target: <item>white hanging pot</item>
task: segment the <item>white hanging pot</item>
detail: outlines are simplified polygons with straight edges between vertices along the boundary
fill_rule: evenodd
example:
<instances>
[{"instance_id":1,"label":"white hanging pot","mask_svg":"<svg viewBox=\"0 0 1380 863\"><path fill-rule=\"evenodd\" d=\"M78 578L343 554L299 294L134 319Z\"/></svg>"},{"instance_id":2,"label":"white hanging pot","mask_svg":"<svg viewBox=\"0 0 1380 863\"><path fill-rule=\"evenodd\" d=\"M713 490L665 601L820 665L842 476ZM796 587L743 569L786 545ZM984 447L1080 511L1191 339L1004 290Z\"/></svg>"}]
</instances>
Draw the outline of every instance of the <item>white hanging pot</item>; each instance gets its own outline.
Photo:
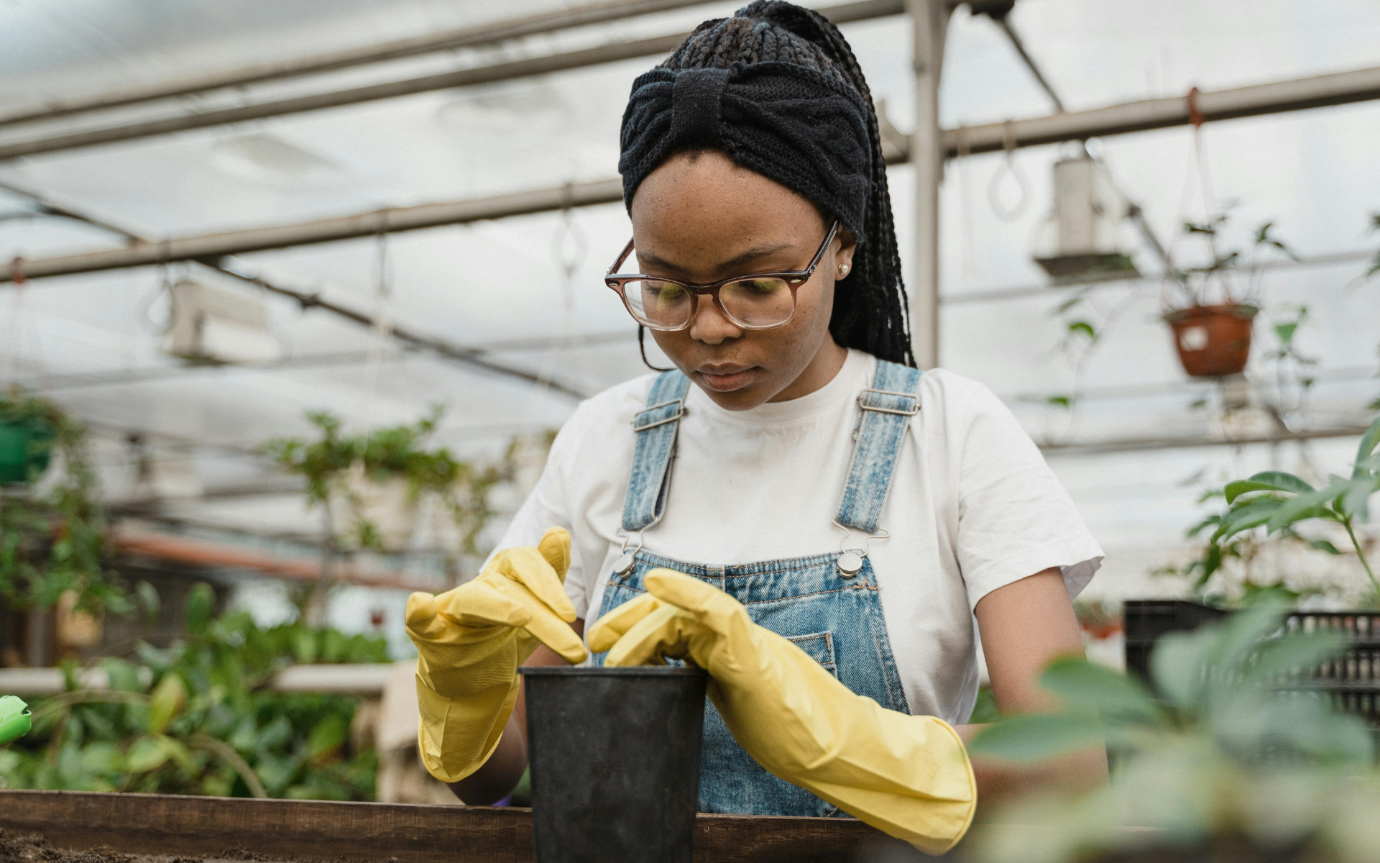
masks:
<instances>
[{"instance_id":1,"label":"white hanging pot","mask_svg":"<svg viewBox=\"0 0 1380 863\"><path fill-rule=\"evenodd\" d=\"M417 527L417 502L410 492L408 480L400 476L392 476L380 481L368 475L363 464L357 461L345 474L342 488L332 491L330 505L332 528L336 535L349 545L358 546L360 536L360 522L367 522L375 529L386 551L395 551L407 548Z\"/></svg>"}]
</instances>

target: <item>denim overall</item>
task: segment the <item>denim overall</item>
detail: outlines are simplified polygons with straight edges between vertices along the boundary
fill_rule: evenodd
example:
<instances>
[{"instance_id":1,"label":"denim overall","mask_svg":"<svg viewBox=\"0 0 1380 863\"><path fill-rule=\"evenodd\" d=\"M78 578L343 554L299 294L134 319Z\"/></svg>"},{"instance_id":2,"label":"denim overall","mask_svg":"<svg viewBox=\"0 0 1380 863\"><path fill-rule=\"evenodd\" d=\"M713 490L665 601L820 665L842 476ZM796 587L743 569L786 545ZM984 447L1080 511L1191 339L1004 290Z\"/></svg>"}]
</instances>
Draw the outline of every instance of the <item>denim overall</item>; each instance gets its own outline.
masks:
<instances>
[{"instance_id":1,"label":"denim overall","mask_svg":"<svg viewBox=\"0 0 1380 863\"><path fill-rule=\"evenodd\" d=\"M642 551L640 539L636 550L616 560L598 616L644 593L643 578L652 569L663 567L700 578L743 603L753 621L789 639L854 692L871 698L885 708L910 713L887 634L875 575L865 549L844 549L803 557L725 566L675 560ZM840 528L861 530L869 540L886 534L877 530L908 421L918 411L920 371L879 360L873 385L858 395L860 410L854 437L856 444L835 522ZM706 704L698 809L705 812L793 816L830 816L839 814L837 808L800 788L771 775L738 745L712 703ZM664 514L679 423L690 381L678 371L669 371L655 380L645 407L633 420L637 441L622 525L628 536L654 526ZM604 654L595 654L594 663L603 664Z\"/></svg>"}]
</instances>

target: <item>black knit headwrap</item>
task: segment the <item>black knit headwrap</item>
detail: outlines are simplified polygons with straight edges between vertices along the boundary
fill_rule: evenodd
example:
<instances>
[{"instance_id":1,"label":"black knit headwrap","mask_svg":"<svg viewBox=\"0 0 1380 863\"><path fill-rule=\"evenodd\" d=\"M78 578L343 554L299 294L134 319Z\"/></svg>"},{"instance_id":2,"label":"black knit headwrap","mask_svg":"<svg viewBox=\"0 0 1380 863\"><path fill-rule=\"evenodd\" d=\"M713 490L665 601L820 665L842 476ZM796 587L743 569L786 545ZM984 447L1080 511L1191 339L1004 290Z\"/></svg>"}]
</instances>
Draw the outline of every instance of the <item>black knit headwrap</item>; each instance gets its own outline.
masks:
<instances>
[{"instance_id":1,"label":"black knit headwrap","mask_svg":"<svg viewBox=\"0 0 1380 863\"><path fill-rule=\"evenodd\" d=\"M758 0L729 18L704 22L664 63L635 80L622 123L620 169L628 208L640 183L672 154L707 149L722 151L737 164L770 178L813 202L828 217L837 218L858 242L851 278L837 283L830 331L841 345L863 349L883 359L914 365L908 334L908 309L897 250L878 125L868 89L854 55L838 30L818 13L778 0Z\"/></svg>"}]
</instances>

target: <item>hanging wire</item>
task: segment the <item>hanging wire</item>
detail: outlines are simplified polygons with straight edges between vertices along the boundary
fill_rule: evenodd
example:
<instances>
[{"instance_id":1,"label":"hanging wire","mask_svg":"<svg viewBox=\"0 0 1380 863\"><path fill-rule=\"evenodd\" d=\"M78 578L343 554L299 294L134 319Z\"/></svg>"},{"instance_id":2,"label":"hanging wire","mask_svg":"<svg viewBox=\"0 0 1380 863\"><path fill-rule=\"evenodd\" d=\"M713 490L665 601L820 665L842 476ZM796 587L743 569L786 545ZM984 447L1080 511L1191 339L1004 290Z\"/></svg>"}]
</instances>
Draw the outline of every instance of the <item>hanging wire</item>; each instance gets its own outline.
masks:
<instances>
[{"instance_id":1,"label":"hanging wire","mask_svg":"<svg viewBox=\"0 0 1380 863\"><path fill-rule=\"evenodd\" d=\"M18 380L21 369L21 357L26 343L32 356L32 366L39 375L47 374L47 365L44 359L36 322L30 321L27 330L23 322L29 315L27 305L27 287L28 281L23 268L23 259L16 255L8 265L12 287L9 308L6 316L9 323L5 336L4 351L5 369L4 382L14 382Z\"/></svg>"},{"instance_id":2,"label":"hanging wire","mask_svg":"<svg viewBox=\"0 0 1380 863\"><path fill-rule=\"evenodd\" d=\"M380 232L376 237L376 248L374 274L374 299L372 317L373 324L370 345L365 365L363 384L366 397L366 414L370 416L369 428L373 426L372 415L379 400L373 396L377 395L384 363L393 346L391 338L393 327L388 304L393 285L392 263L390 254L388 233Z\"/></svg>"},{"instance_id":3,"label":"hanging wire","mask_svg":"<svg viewBox=\"0 0 1380 863\"><path fill-rule=\"evenodd\" d=\"M575 358L579 345L577 310L577 276L587 256L588 246L586 236L576 221L573 206L573 181L567 181L561 214L552 238L551 253L559 273L559 289L561 294L562 310L557 330L558 338L544 351L537 375L538 384L534 387L525 413L534 419L540 403L549 391L552 377L558 367L574 375L576 381L588 389L585 364Z\"/></svg>"},{"instance_id":4,"label":"hanging wire","mask_svg":"<svg viewBox=\"0 0 1380 863\"><path fill-rule=\"evenodd\" d=\"M979 278L983 273L977 253L973 217L972 195L969 159L971 152L971 145L968 127L961 124L956 130L957 168L960 204L963 271L967 274Z\"/></svg>"},{"instance_id":5,"label":"hanging wire","mask_svg":"<svg viewBox=\"0 0 1380 863\"><path fill-rule=\"evenodd\" d=\"M988 200L995 214L1004 221L1014 221L1023 213L1030 197L1029 183L1014 159L1017 145L1014 122L1009 120L1004 125L1003 135L1004 159L988 186ZM1008 175L1016 182L1019 193L1019 197L1013 206L1007 207L1001 199L1001 183Z\"/></svg>"}]
</instances>

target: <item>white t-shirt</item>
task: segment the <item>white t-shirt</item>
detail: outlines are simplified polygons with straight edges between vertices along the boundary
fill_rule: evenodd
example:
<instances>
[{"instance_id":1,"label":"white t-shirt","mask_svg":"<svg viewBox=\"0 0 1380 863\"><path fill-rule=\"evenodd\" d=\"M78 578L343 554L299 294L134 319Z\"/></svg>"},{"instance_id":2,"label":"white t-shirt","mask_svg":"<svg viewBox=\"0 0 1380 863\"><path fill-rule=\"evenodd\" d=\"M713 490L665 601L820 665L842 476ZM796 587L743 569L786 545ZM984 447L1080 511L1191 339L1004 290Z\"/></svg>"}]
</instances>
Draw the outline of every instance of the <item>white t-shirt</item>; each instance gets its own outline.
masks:
<instances>
[{"instance_id":1,"label":"white t-shirt","mask_svg":"<svg viewBox=\"0 0 1380 863\"><path fill-rule=\"evenodd\" d=\"M943 370L931 370L920 378L920 412L911 419L880 525L891 537L870 543L889 639L912 713L934 715L954 723L968 720L978 683L972 610L988 592L1051 567L1060 566L1071 598L1091 580L1104 554L1033 443L1002 402L982 384ZM852 453L859 391L871 385L877 361L871 355L851 349L843 368L827 386L803 397L739 412L724 410L692 384L686 403L664 518L642 535L646 551L685 562L726 566L839 551L842 531L833 525ZM565 586L580 617L592 624L622 544L622 511L635 448L631 419L643 408L655 375L646 375L614 387L582 403L557 436L541 479L510 525L499 548L535 544L547 527L564 526L572 534L572 560ZM854 530L849 547L861 547L861 533Z\"/></svg>"}]
</instances>

